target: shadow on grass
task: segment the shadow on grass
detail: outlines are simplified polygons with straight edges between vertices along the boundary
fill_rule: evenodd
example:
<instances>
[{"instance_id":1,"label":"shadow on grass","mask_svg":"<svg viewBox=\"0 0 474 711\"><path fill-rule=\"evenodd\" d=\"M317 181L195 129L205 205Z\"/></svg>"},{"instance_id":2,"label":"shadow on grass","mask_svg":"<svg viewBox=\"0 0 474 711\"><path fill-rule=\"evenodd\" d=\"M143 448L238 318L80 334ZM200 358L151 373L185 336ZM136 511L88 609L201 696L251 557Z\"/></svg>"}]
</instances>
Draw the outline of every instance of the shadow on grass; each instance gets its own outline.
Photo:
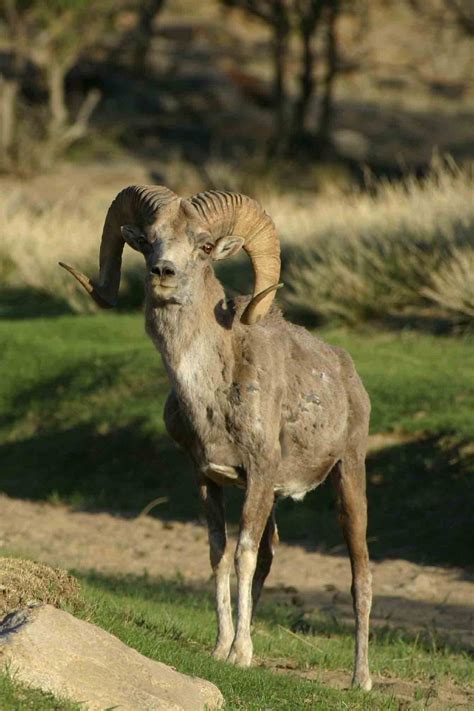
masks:
<instances>
[{"instance_id":1,"label":"shadow on grass","mask_svg":"<svg viewBox=\"0 0 474 711\"><path fill-rule=\"evenodd\" d=\"M34 318L47 318L65 315L71 315L76 313L65 297L54 295L44 290L29 287L6 287L0 288L0 319L18 320ZM216 272L228 291L229 298L238 294L252 294L253 277L250 259L240 255L237 259L216 263ZM120 312L140 311L143 307L144 295L144 282L145 276L143 267L124 268L122 275L119 303L114 310ZM77 286L78 295L83 297L85 303L89 297L82 295L81 287Z\"/></svg>"},{"instance_id":2,"label":"shadow on grass","mask_svg":"<svg viewBox=\"0 0 474 711\"><path fill-rule=\"evenodd\" d=\"M191 466L187 458L166 435L158 436L146 418L136 418L123 427L103 432L89 423L60 431L41 432L15 442L7 442L0 446L1 469L0 489L11 497L68 502L78 508L88 510L111 510L135 515L155 497L166 497L167 501L154 510L155 515L167 520L196 520L201 514ZM445 438L425 437L417 441L389 447L370 455L368 461L369 539L371 555L374 559L399 557L421 563L472 566L472 512L474 508L474 483L471 475L473 458L465 454L460 445ZM281 539L332 554L346 554L337 520L334 492L329 480L299 503L287 499L280 502L277 513ZM242 492L228 489L228 514L231 524L238 524Z\"/></svg>"},{"instance_id":3,"label":"shadow on grass","mask_svg":"<svg viewBox=\"0 0 474 711\"><path fill-rule=\"evenodd\" d=\"M47 316L57 316L74 313L64 298L56 297L40 289L35 289L31 287L0 288L0 319L22 319L37 318Z\"/></svg>"},{"instance_id":4,"label":"shadow on grass","mask_svg":"<svg viewBox=\"0 0 474 711\"><path fill-rule=\"evenodd\" d=\"M370 454L367 461L367 492L369 504L369 524L368 535L370 551L372 559L403 558L425 564L447 564L472 567L472 512L474 504L474 479L472 475L474 456L464 453L462 445L446 437L425 436L415 441L391 446ZM345 552L336 520L336 506L332 487L327 480L321 487L307 495L303 503L286 500L281 503L278 514L282 539L300 540L308 547L331 553Z\"/></svg>"},{"instance_id":5,"label":"shadow on grass","mask_svg":"<svg viewBox=\"0 0 474 711\"><path fill-rule=\"evenodd\" d=\"M20 320L34 318L47 318L75 314L74 310L64 297L53 295L43 290L30 287L10 287L0 289L0 319ZM372 326L394 331L410 330L437 335L450 335L454 333L464 333L472 330L469 319L456 318L451 315L413 309L412 313L390 314L386 316L366 317ZM334 316L330 318L318 312L317 308L293 303L288 299L294 277L289 275L288 267L301 259L306 249L301 245L283 245L281 254L282 260L281 280L286 287L277 296L277 302L283 310L286 318L296 324L312 329L329 322L334 324L341 320ZM251 295L253 288L253 275L250 260L242 254L237 258L216 263L216 274L225 286L228 299L240 295ZM144 274L141 268L124 269L119 302L115 311L121 313L139 312L143 308L144 294ZM85 304L88 297L83 296ZM78 294L82 294L77 286Z\"/></svg>"},{"instance_id":6,"label":"shadow on grass","mask_svg":"<svg viewBox=\"0 0 474 711\"><path fill-rule=\"evenodd\" d=\"M379 599L376 595L371 616L372 628L371 636L379 645L402 641L408 643L416 641L416 646L430 652L473 650L461 634L448 628L429 626L426 622L439 617L439 604L421 600L410 600L393 597ZM293 603L290 598L273 600L271 592L264 590L255 619L256 623L263 621L271 627L279 626L301 635L332 637L353 635L354 626L350 601L343 605L332 602L333 594L322 590L309 591L307 597L310 602L310 611L303 611L299 603ZM80 572L77 576L95 590L155 604L190 607L208 611L214 611L214 598L211 584L189 582L179 579L172 580L133 575L110 575L94 572L86 575ZM463 606L445 604L444 611L448 619L452 615L469 620L471 609ZM397 619L397 624L387 624L387 604L394 608L398 605L402 610Z\"/></svg>"},{"instance_id":7,"label":"shadow on grass","mask_svg":"<svg viewBox=\"0 0 474 711\"><path fill-rule=\"evenodd\" d=\"M44 290L31 287L9 287L0 289L0 319L18 320L36 318L48 318L66 315L72 315L76 313L66 298L60 295L56 296ZM124 275L119 304L116 310L120 312L138 311L142 307L144 296L143 274L137 270L124 270ZM80 289L77 285L78 294L81 295ZM90 297L84 296L84 302Z\"/></svg>"},{"instance_id":8,"label":"shadow on grass","mask_svg":"<svg viewBox=\"0 0 474 711\"><path fill-rule=\"evenodd\" d=\"M79 509L117 511L127 514L136 514L152 499L158 496L168 496L170 504L160 509L160 515L166 518L195 519L198 514L197 495L189 465L184 455L166 438L157 438L146 434L145 420L136 420L128 425L108 433L99 433L95 426L85 425L60 432L48 433L1 446L2 469L0 484L2 491L10 496L22 498L68 502Z\"/></svg>"},{"instance_id":9,"label":"shadow on grass","mask_svg":"<svg viewBox=\"0 0 474 711\"><path fill-rule=\"evenodd\" d=\"M34 406L41 412L43 425L38 427L42 432L38 434L39 444L48 427L45 421L49 413L54 413L55 409L60 406L61 400L65 393L78 391L82 399L115 383L120 374L120 370L126 363L123 358L115 358L108 356L106 368L93 367L89 362L79 363L74 366L61 371L57 376L38 381L36 385L20 388L10 402L10 406L0 417L0 427L9 427L13 421L19 422L31 415Z\"/></svg>"}]
</instances>

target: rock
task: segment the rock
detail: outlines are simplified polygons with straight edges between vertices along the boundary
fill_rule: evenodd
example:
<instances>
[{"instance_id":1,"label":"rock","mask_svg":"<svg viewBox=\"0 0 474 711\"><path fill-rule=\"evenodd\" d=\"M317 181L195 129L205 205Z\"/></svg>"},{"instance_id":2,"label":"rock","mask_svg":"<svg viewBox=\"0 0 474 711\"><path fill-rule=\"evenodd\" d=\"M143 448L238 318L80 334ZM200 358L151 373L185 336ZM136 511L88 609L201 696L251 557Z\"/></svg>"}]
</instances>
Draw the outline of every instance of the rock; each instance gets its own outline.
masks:
<instances>
[{"instance_id":1,"label":"rock","mask_svg":"<svg viewBox=\"0 0 474 711\"><path fill-rule=\"evenodd\" d=\"M18 681L81 704L85 709L101 711L111 707L126 711L177 711L220 708L224 701L219 689L210 682L182 674L162 663L150 660L127 646L111 634L64 611L47 604L27 607L7 615L0 623L0 668L7 666Z\"/></svg>"}]
</instances>

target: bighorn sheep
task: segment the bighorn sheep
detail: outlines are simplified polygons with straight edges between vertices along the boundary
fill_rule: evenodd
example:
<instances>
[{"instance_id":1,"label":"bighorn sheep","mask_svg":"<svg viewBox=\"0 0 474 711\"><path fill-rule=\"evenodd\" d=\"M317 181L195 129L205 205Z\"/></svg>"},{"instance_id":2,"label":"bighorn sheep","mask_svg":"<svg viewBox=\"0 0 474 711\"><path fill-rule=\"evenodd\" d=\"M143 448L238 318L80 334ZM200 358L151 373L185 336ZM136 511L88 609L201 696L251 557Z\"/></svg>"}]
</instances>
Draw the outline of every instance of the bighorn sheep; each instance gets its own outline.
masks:
<instances>
[{"instance_id":1,"label":"bighorn sheep","mask_svg":"<svg viewBox=\"0 0 474 711\"><path fill-rule=\"evenodd\" d=\"M369 691L371 684L368 666L368 630L371 601L371 579L366 538L365 456L370 408L369 398L346 351L328 345L286 320L272 304L280 273L280 247L273 222L255 200L236 193L210 191L184 200L165 187L131 186L121 191L112 203L106 217L100 249L100 275L96 284L70 266L62 264L82 285L101 307L114 307L118 296L122 253L125 242L144 255L146 262L146 330L161 354L172 385L164 413L168 434L192 456L209 530L210 557L215 579L218 632L214 656L242 666L250 665L252 657L251 618L273 559L273 545L277 538L274 508L277 497L301 498L331 475L337 490L342 528L349 550L353 577L352 592L356 622L356 645L353 684ZM234 635L229 584L231 557L227 546L223 486L230 484L246 488L235 562L238 579L238 616ZM211 263L234 255L241 247L249 254L255 274L254 296L228 301Z\"/></svg>"}]
</instances>

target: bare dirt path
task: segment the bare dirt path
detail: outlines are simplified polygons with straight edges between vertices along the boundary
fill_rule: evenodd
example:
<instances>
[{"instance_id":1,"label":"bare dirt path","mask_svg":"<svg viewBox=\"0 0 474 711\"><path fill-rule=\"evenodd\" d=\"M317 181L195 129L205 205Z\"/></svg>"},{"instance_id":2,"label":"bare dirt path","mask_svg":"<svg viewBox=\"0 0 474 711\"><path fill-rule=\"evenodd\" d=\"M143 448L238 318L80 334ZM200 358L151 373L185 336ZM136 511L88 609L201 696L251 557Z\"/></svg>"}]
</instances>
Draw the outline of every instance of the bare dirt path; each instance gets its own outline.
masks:
<instances>
[{"instance_id":1,"label":"bare dirt path","mask_svg":"<svg viewBox=\"0 0 474 711\"><path fill-rule=\"evenodd\" d=\"M206 583L210 578L206 529L197 523L163 522L150 516L128 519L105 513L75 512L65 506L19 500L0 495L0 547L35 558L39 561L84 571L93 570L109 574L142 574L146 571L151 576L173 577L178 574L188 581ZM474 647L474 576L460 569L424 566L402 560L387 560L372 563L374 591L373 624L406 628L413 632L431 630L465 649ZM304 609L317 608L334 616L340 621L352 621L350 594L350 566L346 556L309 552L302 547L280 543L264 595L289 600Z\"/></svg>"}]
</instances>

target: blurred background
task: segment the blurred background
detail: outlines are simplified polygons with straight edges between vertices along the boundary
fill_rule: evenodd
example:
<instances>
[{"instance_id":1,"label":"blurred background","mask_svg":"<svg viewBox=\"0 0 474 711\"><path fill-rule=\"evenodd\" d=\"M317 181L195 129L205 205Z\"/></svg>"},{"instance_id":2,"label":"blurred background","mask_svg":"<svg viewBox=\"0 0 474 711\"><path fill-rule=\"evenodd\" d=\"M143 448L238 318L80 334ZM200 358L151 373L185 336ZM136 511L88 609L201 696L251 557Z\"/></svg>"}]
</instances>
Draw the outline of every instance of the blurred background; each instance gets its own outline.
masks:
<instances>
[{"instance_id":1,"label":"blurred background","mask_svg":"<svg viewBox=\"0 0 474 711\"><path fill-rule=\"evenodd\" d=\"M178 469L186 466L165 436L160 413L168 387L159 359L142 335L143 269L140 256L126 249L118 314L89 316L96 306L56 264L61 259L95 274L100 230L108 206L118 190L131 183L163 183L184 196L209 188L243 191L259 199L275 220L281 240L284 289L278 300L287 315L351 351L373 399L372 433L388 437L389 449L378 446L369 468L376 509L373 552L385 555L400 548L408 557L469 564L469 515L472 498L472 442L474 438L474 385L472 328L474 321L474 152L473 7L467 0L258 0L193 2L186 0L2 0L0 7L0 311L4 324L3 490L7 493L61 501L91 508L139 510L158 493L170 501L153 513L170 518L198 516L195 498L172 495ZM286 502L287 533L297 540L339 536L332 519L333 500L316 494L299 510ZM244 257L224 263L219 272L230 294L252 290L252 274ZM391 542L378 533L400 514L390 507L395 494L408 522ZM412 533L422 517L438 546L416 546ZM457 525L438 524L448 500ZM313 504L329 514L313 521ZM409 465L415 457L421 476Z\"/></svg>"},{"instance_id":2,"label":"blurred background","mask_svg":"<svg viewBox=\"0 0 474 711\"><path fill-rule=\"evenodd\" d=\"M99 240L107 208L119 189L134 183L163 183L183 196L213 188L244 192L258 199L274 219L282 244L282 288L276 299L287 316L350 352L369 392L373 407L368 461L369 541L375 580L372 655L375 671L404 681L394 694L400 702L432 699L434 687L441 706L473 702L472 667L465 650L472 647L472 513L474 509L474 5L467 0L0 0L0 549L85 572L93 568L91 617L150 655L219 682L233 708L264 709L276 693L273 708L300 708L324 687L287 681L267 670L224 670L208 658L214 627L208 593L205 536L189 463L165 434L162 411L169 385L159 357L143 333L143 267L139 256L126 248L119 308L103 315L56 262L61 259L92 275L96 274ZM294 666L350 670L352 648L349 579L331 486L326 484L299 503L282 501L278 514L283 545L270 581L275 606L264 606L256 637L261 663L274 669L274 654L293 659ZM230 294L250 292L253 278L243 257L222 264L219 272ZM236 532L241 502L239 493L229 496L230 532ZM168 577L156 602L157 586L140 573ZM111 594L111 612L93 596ZM339 695L330 703L312 708L342 708ZM354 691L351 708L367 708ZM373 708L401 708L380 699ZM464 690L453 697L446 680Z\"/></svg>"},{"instance_id":3,"label":"blurred background","mask_svg":"<svg viewBox=\"0 0 474 711\"><path fill-rule=\"evenodd\" d=\"M105 210L116 190L132 182L164 183L184 195L211 188L243 191L261 199L276 221L284 246L284 278L289 287L282 299L299 315L318 321L330 317L352 322L383 318L434 319L440 328L469 321L474 315L472 229L472 163L474 152L473 8L470 0L258 0L193 2L185 0L2 0L0 14L0 174L2 225L0 274L8 304L28 309L28 294L35 293L34 308L48 300L59 309L88 310L91 304L57 271L54 258L79 259L87 269L95 266L97 238ZM141 277L132 258L127 264L121 307L141 305ZM67 251L61 237L67 227Z\"/></svg>"}]
</instances>

